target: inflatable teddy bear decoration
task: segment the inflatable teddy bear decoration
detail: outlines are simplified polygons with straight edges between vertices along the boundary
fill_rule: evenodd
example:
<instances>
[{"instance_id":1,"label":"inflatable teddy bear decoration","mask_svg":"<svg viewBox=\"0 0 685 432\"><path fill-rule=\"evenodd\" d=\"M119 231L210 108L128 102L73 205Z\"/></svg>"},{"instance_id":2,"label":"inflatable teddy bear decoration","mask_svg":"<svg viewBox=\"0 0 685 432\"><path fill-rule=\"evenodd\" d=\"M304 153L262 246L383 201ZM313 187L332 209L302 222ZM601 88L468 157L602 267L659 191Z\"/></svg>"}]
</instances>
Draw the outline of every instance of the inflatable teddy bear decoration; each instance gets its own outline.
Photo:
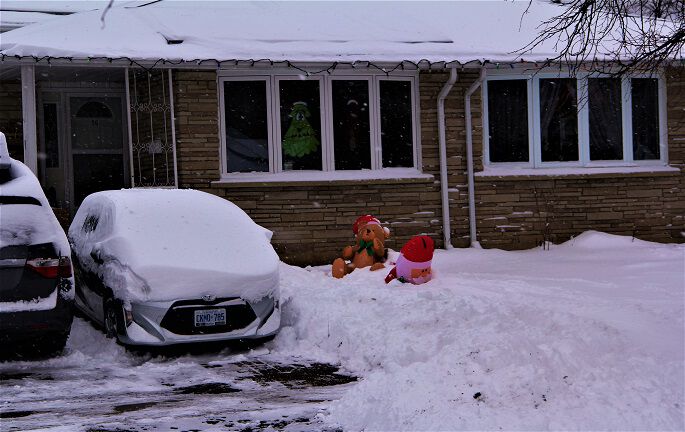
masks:
<instances>
[{"instance_id":1,"label":"inflatable teddy bear decoration","mask_svg":"<svg viewBox=\"0 0 685 432\"><path fill-rule=\"evenodd\" d=\"M400 255L395 266L386 277L385 282L388 283L396 278L402 282L409 282L415 284L421 284L429 281L432 276L432 271L431 267L434 250L434 241L428 236L423 235L413 237L402 247Z\"/></svg>"},{"instance_id":2,"label":"inflatable teddy bear decoration","mask_svg":"<svg viewBox=\"0 0 685 432\"><path fill-rule=\"evenodd\" d=\"M386 256L385 241L390 235L389 229L381 226L380 221L371 215L365 215L358 218L353 225L353 231L357 240L355 246L348 246L343 249L342 258L338 258L333 262L332 269L332 276L336 278L341 278L358 268L371 267L370 270L373 271L384 268L384 263Z\"/></svg>"}]
</instances>

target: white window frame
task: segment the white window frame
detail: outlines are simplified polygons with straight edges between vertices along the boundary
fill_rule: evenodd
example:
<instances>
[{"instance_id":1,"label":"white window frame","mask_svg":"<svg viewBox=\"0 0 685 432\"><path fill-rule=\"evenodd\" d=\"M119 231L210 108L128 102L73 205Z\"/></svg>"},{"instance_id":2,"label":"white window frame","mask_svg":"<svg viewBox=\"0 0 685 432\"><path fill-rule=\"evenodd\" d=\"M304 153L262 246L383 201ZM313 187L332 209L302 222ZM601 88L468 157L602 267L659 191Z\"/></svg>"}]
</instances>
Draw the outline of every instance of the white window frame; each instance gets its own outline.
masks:
<instances>
[{"instance_id":1,"label":"white window frame","mask_svg":"<svg viewBox=\"0 0 685 432\"><path fill-rule=\"evenodd\" d=\"M668 164L666 83L663 74L633 74L623 78L621 83L622 107L623 159L612 161L590 160L588 78L611 78L609 74L587 73L579 73L574 77L567 73L538 72L534 73L517 74L505 73L488 76L481 90L483 105L483 145L484 165L493 168L546 168L579 167L587 168L600 167L649 166L663 166ZM528 107L529 162L491 162L489 154L489 133L488 82L499 80L522 80L526 80L528 85L527 103ZM539 79L559 79L570 78L577 79L577 98L579 106L578 117L578 142L579 160L567 162L542 162L541 153ZM657 79L658 87L659 144L660 158L652 160L633 160L632 131L632 95L631 82L632 78L646 78Z\"/></svg>"},{"instance_id":2,"label":"white window frame","mask_svg":"<svg viewBox=\"0 0 685 432\"><path fill-rule=\"evenodd\" d=\"M266 83L267 111L267 123L268 131L267 136L268 144L269 166L269 172L274 172L275 157L273 157L274 151L274 137L273 112L274 108L271 94L272 82L269 76L259 75L244 75L240 76L222 77L219 82L219 107L221 143L221 159L222 173L226 173L228 164L227 157L226 123L225 114L225 105L224 82L247 81L263 81ZM246 175L252 173L242 173ZM265 172L258 172L262 174Z\"/></svg>"},{"instance_id":3,"label":"white window frame","mask_svg":"<svg viewBox=\"0 0 685 432\"><path fill-rule=\"evenodd\" d=\"M298 76L290 75L274 75L274 82L275 84L273 93L275 97L273 122L275 127L273 149L272 155L275 161L275 166L272 172L283 172L282 141L283 134L280 111L280 81L300 81L303 79ZM332 169L329 163L330 155L328 154L330 150L329 146L323 144L326 138L325 134L327 130L325 113L326 89L322 77L306 77L306 81L319 81L319 98L320 108L319 113L321 121L322 171L329 171ZM318 170L299 170L302 171L320 171Z\"/></svg>"},{"instance_id":4,"label":"white window frame","mask_svg":"<svg viewBox=\"0 0 685 432\"><path fill-rule=\"evenodd\" d=\"M218 73L217 82L219 101L219 111L221 158L221 178L232 179L238 177L263 176L268 174L291 173L282 170L282 150L281 139L283 132L280 117L280 82L286 80L316 80L320 82L322 170L297 170L291 172L300 173L345 173L345 177L353 176L357 173L364 173L396 170L405 174L409 170L414 170L418 175L421 165L419 94L419 75L414 70L387 77L384 73L357 72L353 70L341 72L335 71L328 75L304 77L289 70L263 71L251 72L222 70ZM269 164L269 171L248 173L228 172L226 141L225 102L224 83L230 81L254 81L261 80L267 82L267 101ZM369 92L369 109L371 165L370 169L354 170L335 170L335 165L332 102L332 84L333 80L364 80L368 82ZM380 116L380 81L407 81L411 83L412 134L413 142L412 167L382 167L381 121Z\"/></svg>"},{"instance_id":5,"label":"white window frame","mask_svg":"<svg viewBox=\"0 0 685 432\"><path fill-rule=\"evenodd\" d=\"M413 159L414 167L421 167L421 148L419 138L419 131L418 127L419 121L419 106L418 79L411 76L391 76L379 75L375 77L374 84L378 96L377 101L377 114L378 134L375 142L377 146L377 159L379 162L379 169L394 169L391 167L385 168L381 167L383 159L382 152L381 115L380 110L381 106L380 95L380 81L406 81L411 83L412 130L413 144Z\"/></svg>"},{"instance_id":6,"label":"white window frame","mask_svg":"<svg viewBox=\"0 0 685 432\"><path fill-rule=\"evenodd\" d=\"M370 129L369 134L371 156L369 169L374 170L379 169L378 151L377 146L380 146L377 139L380 135L379 126L377 123L378 117L377 112L379 103L376 101L378 93L374 87L374 81L372 76L364 75L338 75L330 77L327 81L327 88L329 97L327 101L327 111L331 114L326 116L329 122L329 128L327 144L330 145L331 165L333 171L337 171L335 167L335 151L332 100L333 94L332 87L333 81L367 81L368 86L369 108L369 121Z\"/></svg>"},{"instance_id":7,"label":"white window frame","mask_svg":"<svg viewBox=\"0 0 685 432\"><path fill-rule=\"evenodd\" d=\"M486 165L499 166L509 168L532 168L534 159L536 161L536 154L533 136L534 121L533 120L534 110L532 102L532 81L533 75L529 74L520 74L516 75L500 75L488 76L485 85L481 86L483 113L482 117L483 129L483 137L484 147L483 152ZM525 80L527 85L527 109L528 131L529 157L529 162L490 162L489 141L489 118L488 89L487 82L498 80Z\"/></svg>"}]
</instances>

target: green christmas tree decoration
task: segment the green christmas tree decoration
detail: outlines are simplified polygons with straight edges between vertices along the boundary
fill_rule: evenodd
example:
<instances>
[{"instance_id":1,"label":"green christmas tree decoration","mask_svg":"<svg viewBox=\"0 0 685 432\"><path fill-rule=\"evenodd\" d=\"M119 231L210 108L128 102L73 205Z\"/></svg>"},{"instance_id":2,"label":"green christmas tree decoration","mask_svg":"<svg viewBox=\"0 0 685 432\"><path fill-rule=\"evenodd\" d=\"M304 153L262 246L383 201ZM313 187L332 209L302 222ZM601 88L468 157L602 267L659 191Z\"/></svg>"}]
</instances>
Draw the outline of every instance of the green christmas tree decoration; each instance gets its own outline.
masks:
<instances>
[{"instance_id":1,"label":"green christmas tree decoration","mask_svg":"<svg viewBox=\"0 0 685 432\"><path fill-rule=\"evenodd\" d=\"M291 111L288 117L292 119L289 127L283 139L283 151L288 156L299 158L313 152L315 152L320 144L315 132L307 119L311 116L308 108L306 102L295 102L292 106Z\"/></svg>"}]
</instances>

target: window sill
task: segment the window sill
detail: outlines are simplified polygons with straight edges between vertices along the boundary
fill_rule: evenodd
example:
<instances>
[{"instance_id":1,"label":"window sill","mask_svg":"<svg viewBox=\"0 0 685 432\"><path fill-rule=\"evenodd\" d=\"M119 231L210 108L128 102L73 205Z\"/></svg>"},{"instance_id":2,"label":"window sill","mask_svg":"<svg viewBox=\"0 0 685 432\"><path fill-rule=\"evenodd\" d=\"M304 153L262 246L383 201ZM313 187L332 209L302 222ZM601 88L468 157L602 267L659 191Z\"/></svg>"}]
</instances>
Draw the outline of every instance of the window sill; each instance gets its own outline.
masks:
<instances>
[{"instance_id":1,"label":"window sill","mask_svg":"<svg viewBox=\"0 0 685 432\"><path fill-rule=\"evenodd\" d=\"M220 180L212 182L212 187L220 188L231 187L263 187L309 185L340 185L366 183L384 184L428 183L434 181L434 176L430 174L424 174L413 168L388 168L379 170L331 171L293 171L277 173L246 173L224 174Z\"/></svg>"},{"instance_id":2,"label":"window sill","mask_svg":"<svg viewBox=\"0 0 685 432\"><path fill-rule=\"evenodd\" d=\"M509 180L528 180L538 178L562 178L566 177L573 178L583 177L600 178L610 178L626 176L631 177L646 177L678 175L681 171L678 167L664 166L648 165L646 166L620 166L598 167L532 168L511 168L487 167L482 171L474 174L477 181L482 181L491 180L494 178L501 178Z\"/></svg>"}]
</instances>

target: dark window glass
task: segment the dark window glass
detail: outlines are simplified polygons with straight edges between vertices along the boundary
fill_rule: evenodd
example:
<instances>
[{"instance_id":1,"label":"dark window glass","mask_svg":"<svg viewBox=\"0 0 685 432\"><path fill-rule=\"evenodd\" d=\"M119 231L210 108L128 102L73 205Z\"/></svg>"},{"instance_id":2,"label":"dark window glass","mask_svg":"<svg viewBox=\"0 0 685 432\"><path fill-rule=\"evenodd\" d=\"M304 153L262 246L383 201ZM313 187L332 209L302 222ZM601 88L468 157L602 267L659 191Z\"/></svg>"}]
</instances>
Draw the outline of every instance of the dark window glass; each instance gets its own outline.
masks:
<instances>
[{"instance_id":1,"label":"dark window glass","mask_svg":"<svg viewBox=\"0 0 685 432\"><path fill-rule=\"evenodd\" d=\"M413 167L413 143L412 120L411 87L411 81L398 81L384 80L379 82L380 88L380 108L381 136L383 167Z\"/></svg>"},{"instance_id":2,"label":"dark window glass","mask_svg":"<svg viewBox=\"0 0 685 432\"><path fill-rule=\"evenodd\" d=\"M369 89L367 80L332 80L332 89L334 148L335 170L354 170L371 168L370 139Z\"/></svg>"},{"instance_id":3,"label":"dark window glass","mask_svg":"<svg viewBox=\"0 0 685 432\"><path fill-rule=\"evenodd\" d=\"M281 80L279 84L282 160L283 170L322 170L321 130L320 101L320 86L318 81Z\"/></svg>"},{"instance_id":4,"label":"dark window glass","mask_svg":"<svg viewBox=\"0 0 685 432\"><path fill-rule=\"evenodd\" d=\"M576 79L565 79L540 79L539 83L540 97L540 121L541 143L541 156L543 162L579 161L578 142L577 96Z\"/></svg>"},{"instance_id":5,"label":"dark window glass","mask_svg":"<svg viewBox=\"0 0 685 432\"><path fill-rule=\"evenodd\" d=\"M660 158L659 137L658 104L658 83L657 79L645 78L631 79L632 103L633 154L634 160L651 160Z\"/></svg>"},{"instance_id":6,"label":"dark window glass","mask_svg":"<svg viewBox=\"0 0 685 432\"><path fill-rule=\"evenodd\" d=\"M620 79L594 78L588 80L589 113L590 149L590 160L623 160L622 112L622 99L621 83Z\"/></svg>"},{"instance_id":7,"label":"dark window glass","mask_svg":"<svg viewBox=\"0 0 685 432\"><path fill-rule=\"evenodd\" d=\"M227 172L269 172L267 106L267 89L265 81L228 81L224 83L224 97L226 136Z\"/></svg>"},{"instance_id":8,"label":"dark window glass","mask_svg":"<svg viewBox=\"0 0 685 432\"><path fill-rule=\"evenodd\" d=\"M95 118L113 118L112 112L109 107L101 102L97 101L89 101L82 105L77 112L75 116L79 118L86 118L90 119Z\"/></svg>"},{"instance_id":9,"label":"dark window glass","mask_svg":"<svg viewBox=\"0 0 685 432\"><path fill-rule=\"evenodd\" d=\"M43 134L45 146L45 163L46 168L54 168L59 167L58 124L57 113L57 105L52 103L43 104Z\"/></svg>"},{"instance_id":10,"label":"dark window glass","mask_svg":"<svg viewBox=\"0 0 685 432\"><path fill-rule=\"evenodd\" d=\"M527 99L527 80L494 80L488 82L488 122L489 144L489 158L491 162L529 162L528 114Z\"/></svg>"}]
</instances>

